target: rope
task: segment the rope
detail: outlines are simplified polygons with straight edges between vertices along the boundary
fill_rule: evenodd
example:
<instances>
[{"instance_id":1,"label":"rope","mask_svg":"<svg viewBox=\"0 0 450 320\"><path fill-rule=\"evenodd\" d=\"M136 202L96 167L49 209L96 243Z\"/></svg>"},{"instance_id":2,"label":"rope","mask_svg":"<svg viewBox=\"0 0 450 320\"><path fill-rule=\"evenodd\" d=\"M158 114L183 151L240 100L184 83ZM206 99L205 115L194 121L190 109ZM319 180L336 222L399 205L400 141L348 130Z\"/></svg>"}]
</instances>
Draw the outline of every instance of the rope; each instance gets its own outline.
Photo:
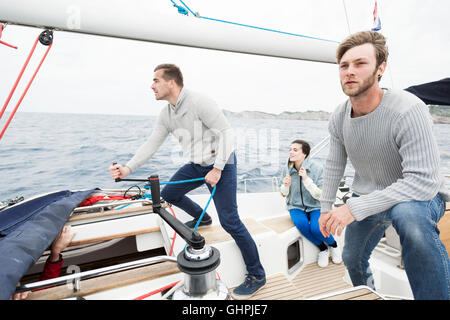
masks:
<instances>
[{"instance_id":1,"label":"rope","mask_svg":"<svg viewBox=\"0 0 450 320\"><path fill-rule=\"evenodd\" d=\"M194 228L193 231L195 231L198 227L204 215L205 214L208 207L215 193L216 189L216 185L215 185L212 190L211 195L207 203Z\"/></svg>"},{"instance_id":2,"label":"rope","mask_svg":"<svg viewBox=\"0 0 450 320\"><path fill-rule=\"evenodd\" d=\"M293 36L306 38L323 41L331 42L335 43L339 43L339 42L332 40L314 37L298 34L272 29L261 27L254 26L240 23L223 20L219 19L200 16L198 13L194 13L182 0L179 0L189 11L190 12L196 17L208 20L230 24L245 27L262 30L272 32L288 35ZM178 6L172 1L174 0L170 0L178 9Z\"/></svg>"},{"instance_id":3,"label":"rope","mask_svg":"<svg viewBox=\"0 0 450 320\"><path fill-rule=\"evenodd\" d=\"M178 5L172 0L169 0L173 3L174 7L176 7L177 8L179 13L181 14L188 15L188 11L182 7Z\"/></svg>"},{"instance_id":4,"label":"rope","mask_svg":"<svg viewBox=\"0 0 450 320\"><path fill-rule=\"evenodd\" d=\"M15 49L18 49L18 47L12 45L0 40L0 44L2 44ZM0 23L0 38L1 38L3 30L4 30L5 26L5 25Z\"/></svg>"},{"instance_id":5,"label":"rope","mask_svg":"<svg viewBox=\"0 0 450 320\"><path fill-rule=\"evenodd\" d=\"M211 195L204 209L193 230L194 231L197 229L212 199L215 193L216 189L216 185L215 185L212 190ZM205 178L193 178L195 179L182 180L165 182L161 182L160 185L177 184L192 182L199 181L205 181ZM130 205L131 204L127 204L115 209L116 210L118 210ZM152 198L146 195L139 199L142 199L147 197ZM150 187L149 186L145 186L145 188L149 189ZM173 211L172 209L172 213L175 215Z\"/></svg>"},{"instance_id":6,"label":"rope","mask_svg":"<svg viewBox=\"0 0 450 320\"><path fill-rule=\"evenodd\" d=\"M211 201L215 193L216 189L216 185L215 185L212 190L211 195L208 201L193 230L194 231L197 229ZM197 178L193 179L183 180L176 181L172 181L161 183L160 184L160 185L175 184L185 183L199 181L205 181L205 178Z\"/></svg>"},{"instance_id":7,"label":"rope","mask_svg":"<svg viewBox=\"0 0 450 320\"><path fill-rule=\"evenodd\" d=\"M172 181L161 183L160 184L160 185L175 184L191 182L198 181L203 181L206 179L204 178L194 178L196 179L182 180L176 181Z\"/></svg>"},{"instance_id":8,"label":"rope","mask_svg":"<svg viewBox=\"0 0 450 320\"><path fill-rule=\"evenodd\" d=\"M193 12L182 0L178 0L194 15L195 16L199 16Z\"/></svg>"},{"instance_id":9,"label":"rope","mask_svg":"<svg viewBox=\"0 0 450 320\"><path fill-rule=\"evenodd\" d=\"M15 114L32 83L52 46L52 42L48 47L45 53L27 86L19 100L0 134L0 139L1 139L6 130ZM0 120L3 115L18 84L33 54L39 40L39 36L38 36L31 50L23 67L4 105L0 113Z\"/></svg>"},{"instance_id":10,"label":"rope","mask_svg":"<svg viewBox=\"0 0 450 320\"><path fill-rule=\"evenodd\" d=\"M0 44L2 44L15 49L18 49L18 47L7 43L3 41L0 40Z\"/></svg>"},{"instance_id":11,"label":"rope","mask_svg":"<svg viewBox=\"0 0 450 320\"><path fill-rule=\"evenodd\" d=\"M323 41L330 42L338 43L337 41L326 39L314 37L298 34L281 31L277 30L254 26L223 20L213 18L203 17L199 17L201 18L214 21L226 23L240 26L252 28L267 31L283 34L293 36L306 38Z\"/></svg>"},{"instance_id":12,"label":"rope","mask_svg":"<svg viewBox=\"0 0 450 320\"><path fill-rule=\"evenodd\" d=\"M174 233L172 243L169 254L169 256L172 256L173 252L174 245L176 237L176 231L174 231ZM170 205L169 208L171 211L174 217L176 218L175 212L174 211Z\"/></svg>"},{"instance_id":13,"label":"rope","mask_svg":"<svg viewBox=\"0 0 450 320\"><path fill-rule=\"evenodd\" d=\"M148 293L135 298L132 300L142 300L148 297L163 291L171 288L180 282L181 281L177 281L177 282L172 283L168 285L167 285L155 290Z\"/></svg>"}]
</instances>

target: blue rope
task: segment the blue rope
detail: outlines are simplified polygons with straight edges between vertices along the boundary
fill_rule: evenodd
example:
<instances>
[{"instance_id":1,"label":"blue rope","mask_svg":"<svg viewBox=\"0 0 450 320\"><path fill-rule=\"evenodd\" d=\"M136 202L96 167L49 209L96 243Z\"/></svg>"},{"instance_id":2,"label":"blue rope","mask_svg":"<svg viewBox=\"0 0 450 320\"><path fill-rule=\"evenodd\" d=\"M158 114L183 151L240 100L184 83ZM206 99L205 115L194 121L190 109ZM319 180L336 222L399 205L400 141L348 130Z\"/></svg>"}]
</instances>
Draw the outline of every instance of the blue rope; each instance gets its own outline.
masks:
<instances>
[{"instance_id":1,"label":"blue rope","mask_svg":"<svg viewBox=\"0 0 450 320\"><path fill-rule=\"evenodd\" d=\"M267 31L294 36L312 39L330 42L340 43L339 42L332 40L302 35L300 34L291 33L277 30L260 27L253 26L239 23L231 22L229 21L212 18L204 17L200 17L200 18L231 24L246 27L262 30Z\"/></svg>"},{"instance_id":2,"label":"blue rope","mask_svg":"<svg viewBox=\"0 0 450 320\"><path fill-rule=\"evenodd\" d=\"M210 203L210 202L214 195L216 190L216 185L215 185L212 190L211 195L207 203L194 228L193 231L195 231L198 227L203 217L206 212L206 210L208 207Z\"/></svg>"},{"instance_id":3,"label":"blue rope","mask_svg":"<svg viewBox=\"0 0 450 320\"><path fill-rule=\"evenodd\" d=\"M185 183L190 182L199 181L203 181L206 179L204 178L194 178L196 179L184 180L176 181L172 181L161 183L160 184L160 185L173 184Z\"/></svg>"},{"instance_id":4,"label":"blue rope","mask_svg":"<svg viewBox=\"0 0 450 320\"><path fill-rule=\"evenodd\" d=\"M215 185L212 190L211 195L208 201L193 230L194 231L197 229L213 197L215 193L216 189L216 185ZM199 181L205 181L205 178L196 178L194 179L172 181L160 183L160 185L175 184L185 183ZM142 199L147 198L151 199L151 195L150 194L146 194L142 197L138 199ZM127 204L113 210L118 210L130 205L131 204ZM143 187L149 189L150 187L148 186Z\"/></svg>"},{"instance_id":5,"label":"blue rope","mask_svg":"<svg viewBox=\"0 0 450 320\"><path fill-rule=\"evenodd\" d=\"M234 22L218 19L206 17L201 16L196 14L181 0L178 0L195 16L204 19L219 22L245 27L262 30L272 32L288 35L299 37L307 38L317 40L331 42L335 43L339 43L339 42L332 40L314 37L298 34L281 31L273 29L266 28L260 27L244 24ZM174 0L170 0L175 5L173 6L179 7L172 1Z\"/></svg>"},{"instance_id":6,"label":"blue rope","mask_svg":"<svg viewBox=\"0 0 450 320\"><path fill-rule=\"evenodd\" d=\"M188 11L182 7L178 5L172 0L170 0L177 9L178 9L178 13L186 15L188 15Z\"/></svg>"},{"instance_id":7,"label":"blue rope","mask_svg":"<svg viewBox=\"0 0 450 320\"><path fill-rule=\"evenodd\" d=\"M196 230L198 227L203 218L204 214L205 214L208 207L212 198L213 198L214 194L216 190L216 185L215 185L212 190L211 195L207 203L194 228L193 231L197 231ZM183 250L185 250L187 246L187 243L186 243Z\"/></svg>"},{"instance_id":8,"label":"blue rope","mask_svg":"<svg viewBox=\"0 0 450 320\"><path fill-rule=\"evenodd\" d=\"M194 16L198 16L181 0L178 0L194 15ZM170 1L174 2L172 0Z\"/></svg>"},{"instance_id":9,"label":"blue rope","mask_svg":"<svg viewBox=\"0 0 450 320\"><path fill-rule=\"evenodd\" d=\"M216 190L216 185L215 185L212 190L211 195L208 201L193 230L194 231L197 229L210 203L210 202L214 195ZM160 184L160 185L173 184L185 183L197 181L205 181L205 178L194 178L196 179L182 180L176 181L172 181L161 183Z\"/></svg>"}]
</instances>

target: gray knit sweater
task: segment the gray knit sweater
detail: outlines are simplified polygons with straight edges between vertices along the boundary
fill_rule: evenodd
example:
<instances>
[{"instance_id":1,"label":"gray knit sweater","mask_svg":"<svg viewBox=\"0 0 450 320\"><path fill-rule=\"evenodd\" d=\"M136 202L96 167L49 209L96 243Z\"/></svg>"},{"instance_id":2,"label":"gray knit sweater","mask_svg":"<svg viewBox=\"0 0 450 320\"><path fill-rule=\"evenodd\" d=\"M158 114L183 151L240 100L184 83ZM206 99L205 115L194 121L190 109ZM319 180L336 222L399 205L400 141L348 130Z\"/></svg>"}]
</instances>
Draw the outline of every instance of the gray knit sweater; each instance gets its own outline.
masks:
<instances>
[{"instance_id":1,"label":"gray knit sweater","mask_svg":"<svg viewBox=\"0 0 450 320\"><path fill-rule=\"evenodd\" d=\"M179 95L176 105L167 104L161 111L151 135L145 143L137 150L135 154L126 165L133 171L134 171L150 159L157 150L162 144L170 133L175 136L180 143L185 157L194 163L206 166L211 164L222 171L235 147L234 136L233 131L224 115L222 111L214 101L199 93L183 88Z\"/></svg>"},{"instance_id":2,"label":"gray knit sweater","mask_svg":"<svg viewBox=\"0 0 450 320\"><path fill-rule=\"evenodd\" d=\"M437 193L441 193L448 202L450 195L444 184L444 177L440 173L440 154L432 130L432 121L426 105L415 96L405 91L384 89L383 97L379 106L369 114L355 118L351 118L351 104L349 100L338 106L331 116L328 127L330 135L330 148L327 160L324 167L323 187L321 199L321 206L322 212L330 211L335 200L338 184L343 176L348 157L355 170L352 188L353 192L361 196L349 199L347 203L356 220L360 221L369 216L389 209L400 202L431 200Z\"/></svg>"}]
</instances>

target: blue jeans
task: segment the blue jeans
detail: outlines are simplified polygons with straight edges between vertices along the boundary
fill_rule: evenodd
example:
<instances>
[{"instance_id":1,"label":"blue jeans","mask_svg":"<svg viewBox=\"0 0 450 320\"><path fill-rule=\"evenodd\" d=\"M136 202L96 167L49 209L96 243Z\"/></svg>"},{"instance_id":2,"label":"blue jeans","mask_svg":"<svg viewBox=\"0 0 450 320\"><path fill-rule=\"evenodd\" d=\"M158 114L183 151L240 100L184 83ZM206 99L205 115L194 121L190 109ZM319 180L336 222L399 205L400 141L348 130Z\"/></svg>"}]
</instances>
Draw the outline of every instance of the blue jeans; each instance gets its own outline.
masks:
<instances>
[{"instance_id":1,"label":"blue jeans","mask_svg":"<svg viewBox=\"0 0 450 320\"><path fill-rule=\"evenodd\" d=\"M368 217L361 221L355 221L346 227L345 244L343 251L343 260L346 266L354 286L365 285L374 288L373 278L368 261L373 250L383 236L386 229L391 223L399 235L402 248L402 256L407 276L415 299L449 299L450 284L449 269L449 258L445 247L439 237L439 231L437 223L445 212L445 202L442 196L438 194L431 201L416 201L400 203L388 210Z\"/></svg>"},{"instance_id":2,"label":"blue jeans","mask_svg":"<svg viewBox=\"0 0 450 320\"><path fill-rule=\"evenodd\" d=\"M236 194L237 190L237 176L236 157L234 152L222 171L220 180L216 186L216 190L213 199L221 225L232 237L235 241L240 250L247 268L248 273L258 277L265 276L265 272L263 267L260 262L258 251L255 243L247 229L240 219L237 208ZM203 211L199 205L186 196L186 193L201 186L205 181L196 181L196 182L166 185L161 192L161 197L168 202L180 208L193 217L198 219ZM202 166L191 162L184 165L173 176L170 181L177 181L205 177L208 172L213 169L213 165L207 166ZM208 184L206 184L211 192L213 188Z\"/></svg>"},{"instance_id":3,"label":"blue jeans","mask_svg":"<svg viewBox=\"0 0 450 320\"><path fill-rule=\"evenodd\" d=\"M292 220L294 224L304 237L310 241L317 246L324 242L329 245L333 244L335 241L331 234L327 239L323 236L320 230L318 221L321 213L320 210L315 210L309 213L306 212L299 209L290 209L290 215Z\"/></svg>"}]
</instances>

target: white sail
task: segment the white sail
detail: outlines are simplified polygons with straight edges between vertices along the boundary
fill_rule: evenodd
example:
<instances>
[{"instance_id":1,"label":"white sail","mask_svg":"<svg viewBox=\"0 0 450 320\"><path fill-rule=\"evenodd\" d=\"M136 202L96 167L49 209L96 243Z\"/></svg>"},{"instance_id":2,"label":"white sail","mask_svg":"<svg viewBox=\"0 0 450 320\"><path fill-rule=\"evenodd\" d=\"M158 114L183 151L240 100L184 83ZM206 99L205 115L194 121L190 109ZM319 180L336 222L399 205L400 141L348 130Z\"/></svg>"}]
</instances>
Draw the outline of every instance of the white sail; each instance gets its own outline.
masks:
<instances>
[{"instance_id":1,"label":"white sail","mask_svg":"<svg viewBox=\"0 0 450 320\"><path fill-rule=\"evenodd\" d=\"M185 46L261 55L331 63L336 63L335 53L338 44L336 42L275 32L182 15L175 12L170 15L155 11L152 5L152 1L146 0L1 0L0 4L0 22L75 32Z\"/></svg>"}]
</instances>

